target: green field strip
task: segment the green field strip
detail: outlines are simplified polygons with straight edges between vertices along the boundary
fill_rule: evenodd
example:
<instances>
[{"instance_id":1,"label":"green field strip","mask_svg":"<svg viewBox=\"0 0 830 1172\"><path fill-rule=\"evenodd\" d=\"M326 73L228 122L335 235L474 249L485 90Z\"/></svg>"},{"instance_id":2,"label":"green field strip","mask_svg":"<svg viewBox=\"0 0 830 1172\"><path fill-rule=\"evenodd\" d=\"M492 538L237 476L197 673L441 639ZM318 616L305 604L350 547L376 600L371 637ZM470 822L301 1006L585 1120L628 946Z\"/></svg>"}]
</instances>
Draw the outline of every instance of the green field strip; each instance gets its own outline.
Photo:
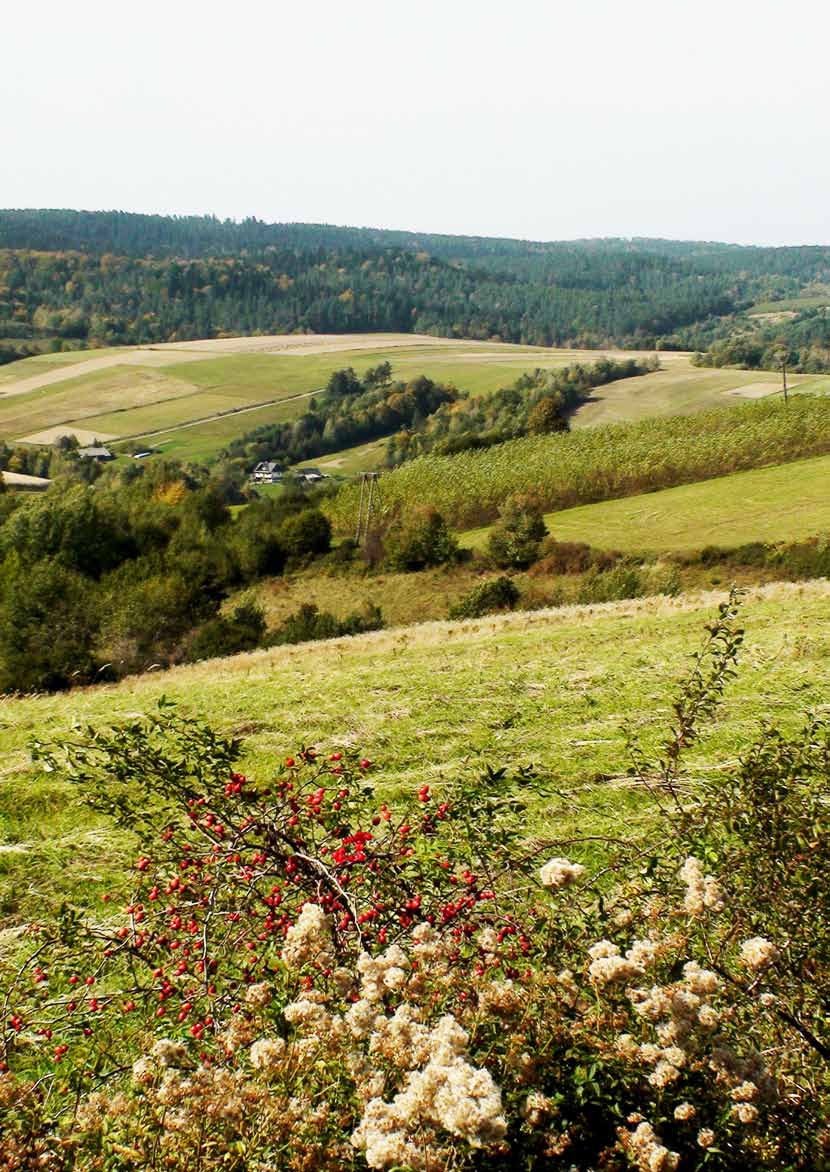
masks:
<instances>
[{"instance_id":1,"label":"green field strip","mask_svg":"<svg viewBox=\"0 0 830 1172\"><path fill-rule=\"evenodd\" d=\"M680 552L716 545L728 548L751 542L794 541L830 533L830 455L735 473L730 475L646 494L593 504L547 514L544 518L549 531L557 540L585 542L598 548L629 551ZM485 548L490 526L462 533L460 541L465 548Z\"/></svg>"}]
</instances>

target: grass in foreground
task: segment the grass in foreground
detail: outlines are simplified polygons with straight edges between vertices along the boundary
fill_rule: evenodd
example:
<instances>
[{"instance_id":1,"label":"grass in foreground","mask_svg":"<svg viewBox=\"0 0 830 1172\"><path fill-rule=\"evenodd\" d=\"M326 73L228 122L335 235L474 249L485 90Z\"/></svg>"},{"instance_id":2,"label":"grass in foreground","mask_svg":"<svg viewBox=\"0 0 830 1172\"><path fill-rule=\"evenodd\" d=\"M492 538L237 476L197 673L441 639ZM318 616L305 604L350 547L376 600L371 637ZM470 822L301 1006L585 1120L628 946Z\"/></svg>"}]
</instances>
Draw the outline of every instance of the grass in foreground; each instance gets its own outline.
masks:
<instances>
[{"instance_id":1,"label":"grass in foreground","mask_svg":"<svg viewBox=\"0 0 830 1172\"><path fill-rule=\"evenodd\" d=\"M353 743L376 762L375 781L390 791L430 784L489 763L537 764L564 788L580 785L577 797L563 796L560 806L537 812L548 828L589 834L626 824L630 831L649 814L641 791L627 779L622 723L627 719L643 731L666 719L672 690L721 594L505 615L465 623L435 623L331 642L276 649L129 679L116 687L102 687L59 696L5 699L0 707L0 742L4 763L0 781L0 929L39 914L63 899L90 902L102 883L118 887L126 844L77 803L77 795L60 779L33 771L25 746L30 736L62 738L75 720L106 723L152 708L163 693L218 727L247 737L246 768L267 778L270 765L305 742L327 747ZM761 717L788 725L806 708L830 709L830 690L825 669L830 647L830 583L767 586L751 592L744 611L748 634L741 670L713 729L692 755L695 771L713 768L737 752Z\"/></svg>"}]
</instances>

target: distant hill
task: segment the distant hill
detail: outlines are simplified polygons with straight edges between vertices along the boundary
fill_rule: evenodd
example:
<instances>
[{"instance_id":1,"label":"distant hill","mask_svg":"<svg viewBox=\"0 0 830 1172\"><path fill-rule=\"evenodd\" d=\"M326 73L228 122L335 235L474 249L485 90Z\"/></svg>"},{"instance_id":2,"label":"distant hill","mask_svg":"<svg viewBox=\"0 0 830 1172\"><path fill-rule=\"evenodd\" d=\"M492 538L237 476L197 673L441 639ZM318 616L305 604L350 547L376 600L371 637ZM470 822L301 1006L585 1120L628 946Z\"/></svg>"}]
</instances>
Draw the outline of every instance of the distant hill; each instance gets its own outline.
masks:
<instances>
[{"instance_id":1,"label":"distant hill","mask_svg":"<svg viewBox=\"0 0 830 1172\"><path fill-rule=\"evenodd\" d=\"M830 281L830 247L757 248L715 243L636 239L541 242L306 224L269 224L259 220L223 221L211 216L175 217L58 209L0 211L0 360L56 350L262 333L412 332L550 346L707 349L714 340L730 336L751 306L801 296L805 289Z\"/></svg>"}]
</instances>

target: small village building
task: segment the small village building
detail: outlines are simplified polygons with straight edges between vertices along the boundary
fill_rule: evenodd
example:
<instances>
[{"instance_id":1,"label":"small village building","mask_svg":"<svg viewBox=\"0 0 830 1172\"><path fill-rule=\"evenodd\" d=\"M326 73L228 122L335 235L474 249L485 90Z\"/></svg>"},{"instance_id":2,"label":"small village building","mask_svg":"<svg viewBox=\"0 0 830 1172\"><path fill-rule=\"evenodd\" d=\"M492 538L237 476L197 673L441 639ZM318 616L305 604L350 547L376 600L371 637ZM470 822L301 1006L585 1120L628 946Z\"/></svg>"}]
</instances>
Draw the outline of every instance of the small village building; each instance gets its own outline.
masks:
<instances>
[{"instance_id":1,"label":"small village building","mask_svg":"<svg viewBox=\"0 0 830 1172\"><path fill-rule=\"evenodd\" d=\"M296 469L295 474L298 478L303 479L309 483L315 483L320 481L326 477L318 468L309 467Z\"/></svg>"},{"instance_id":2,"label":"small village building","mask_svg":"<svg viewBox=\"0 0 830 1172\"><path fill-rule=\"evenodd\" d=\"M89 459L100 462L106 462L115 458L112 452L105 447L101 446L88 446L90 447L78 448L77 453L80 458L85 459Z\"/></svg>"},{"instance_id":3,"label":"small village building","mask_svg":"<svg viewBox=\"0 0 830 1172\"><path fill-rule=\"evenodd\" d=\"M263 461L256 465L251 475L251 480L256 483L276 483L282 480L284 475L284 470L279 464L273 461Z\"/></svg>"}]
</instances>

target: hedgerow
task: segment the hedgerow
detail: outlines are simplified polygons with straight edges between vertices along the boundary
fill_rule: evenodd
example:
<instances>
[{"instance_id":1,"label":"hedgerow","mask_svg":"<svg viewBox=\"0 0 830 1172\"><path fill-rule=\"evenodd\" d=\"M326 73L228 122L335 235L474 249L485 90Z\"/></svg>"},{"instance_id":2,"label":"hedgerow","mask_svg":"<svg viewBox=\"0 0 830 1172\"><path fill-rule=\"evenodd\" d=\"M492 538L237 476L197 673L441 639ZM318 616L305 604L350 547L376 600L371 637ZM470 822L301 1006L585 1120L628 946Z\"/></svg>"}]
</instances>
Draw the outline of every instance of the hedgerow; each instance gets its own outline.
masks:
<instances>
[{"instance_id":1,"label":"hedgerow","mask_svg":"<svg viewBox=\"0 0 830 1172\"><path fill-rule=\"evenodd\" d=\"M322 754L303 747L256 780L236 771L241 745L169 707L112 729L87 728L63 746L34 746L43 766L69 771L86 800L135 836L134 894L120 907L103 892L100 913L86 919L66 908L57 922L31 925L28 953L5 966L0 1102L4 1112L0 1157L8 1169L235 1169L599 1169L826 1169L830 1164L828 1038L825 1007L830 985L830 821L826 804L830 727L812 718L795 737L767 727L741 757L691 785L682 764L732 676L742 640L735 597L724 603L674 703L672 725L655 758L632 741L630 781L650 791L656 812L648 838L607 840L602 866L591 870L592 840L526 836L528 802L568 800L530 770L494 769L447 784L439 794L425 783L393 809L373 791L371 760L357 752Z\"/></svg>"}]
</instances>

